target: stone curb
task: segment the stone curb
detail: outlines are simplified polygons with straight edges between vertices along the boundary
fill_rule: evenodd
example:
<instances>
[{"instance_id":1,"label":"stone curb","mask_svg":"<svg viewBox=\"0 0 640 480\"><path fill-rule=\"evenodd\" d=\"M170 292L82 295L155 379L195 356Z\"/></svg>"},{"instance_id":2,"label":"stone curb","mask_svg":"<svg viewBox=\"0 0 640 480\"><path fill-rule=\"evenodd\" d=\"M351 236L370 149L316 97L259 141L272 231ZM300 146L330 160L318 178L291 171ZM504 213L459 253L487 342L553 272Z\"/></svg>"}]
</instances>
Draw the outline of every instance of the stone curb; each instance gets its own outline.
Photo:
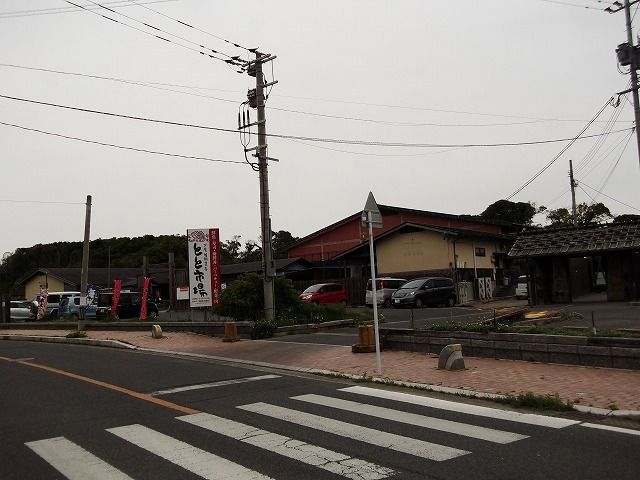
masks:
<instances>
[{"instance_id":1,"label":"stone curb","mask_svg":"<svg viewBox=\"0 0 640 480\"><path fill-rule=\"evenodd\" d=\"M71 338L56 336L42 336L20 335L0 335L0 340L31 341L49 343L61 343L85 345L107 347L123 349L138 349L135 346L115 340L108 340L85 338Z\"/></svg>"},{"instance_id":2,"label":"stone curb","mask_svg":"<svg viewBox=\"0 0 640 480\"><path fill-rule=\"evenodd\" d=\"M139 347L115 340L106 340L58 337L15 335L0 335L0 340L34 341L39 342L76 344L135 350L145 352L197 358L220 361L236 364L256 366L303 373L358 380L368 379L372 382L387 385L407 387L427 391L464 396L469 398L490 399L501 399L506 397L505 395L448 387L432 384L423 384L362 375L345 373L315 368L301 367L249 360L185 352ZM630 410L613 410L577 405L573 405L573 409L579 412L588 413L601 416L607 416L636 419L640 419L640 411Z\"/></svg>"}]
</instances>

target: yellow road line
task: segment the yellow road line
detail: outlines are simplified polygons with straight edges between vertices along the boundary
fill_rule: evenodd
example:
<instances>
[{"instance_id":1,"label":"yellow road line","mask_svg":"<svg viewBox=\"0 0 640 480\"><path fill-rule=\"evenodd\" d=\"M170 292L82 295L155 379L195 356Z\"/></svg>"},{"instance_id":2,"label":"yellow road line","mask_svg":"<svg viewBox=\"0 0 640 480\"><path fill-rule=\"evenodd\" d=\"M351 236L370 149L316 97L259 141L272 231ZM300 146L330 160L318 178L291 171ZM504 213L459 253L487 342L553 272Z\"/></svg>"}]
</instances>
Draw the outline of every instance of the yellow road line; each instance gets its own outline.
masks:
<instances>
[{"instance_id":1,"label":"yellow road line","mask_svg":"<svg viewBox=\"0 0 640 480\"><path fill-rule=\"evenodd\" d=\"M122 387L98 380L76 374L44 365L39 364L28 361L17 361L16 363L40 369L68 377L105 388L142 400L161 406L178 411L185 414L193 414L200 413L200 411L183 406L142 393L138 392ZM0 357L0 360L11 361L11 359L4 357Z\"/></svg>"}]
</instances>

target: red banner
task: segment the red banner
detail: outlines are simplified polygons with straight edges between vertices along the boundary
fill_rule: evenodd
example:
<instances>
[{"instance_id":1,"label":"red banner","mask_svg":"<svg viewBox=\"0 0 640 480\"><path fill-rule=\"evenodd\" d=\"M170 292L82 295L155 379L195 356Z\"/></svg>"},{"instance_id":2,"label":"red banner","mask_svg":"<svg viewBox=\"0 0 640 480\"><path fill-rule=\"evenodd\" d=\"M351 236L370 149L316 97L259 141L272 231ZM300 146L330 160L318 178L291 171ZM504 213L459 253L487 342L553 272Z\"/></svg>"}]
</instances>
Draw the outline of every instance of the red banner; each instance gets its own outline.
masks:
<instances>
[{"instance_id":1,"label":"red banner","mask_svg":"<svg viewBox=\"0 0 640 480\"><path fill-rule=\"evenodd\" d=\"M120 293L122 286L121 280L115 280L114 283L112 303L111 310L111 318L118 318L117 312L117 308L119 301Z\"/></svg>"},{"instance_id":2,"label":"red banner","mask_svg":"<svg viewBox=\"0 0 640 480\"><path fill-rule=\"evenodd\" d=\"M215 228L216 229L209 229L209 244L210 252L209 252L211 280L212 307L220 306L221 277L220 270L220 250L219 229Z\"/></svg>"},{"instance_id":3,"label":"red banner","mask_svg":"<svg viewBox=\"0 0 640 480\"><path fill-rule=\"evenodd\" d=\"M140 314L139 316L140 320L146 320L147 316L147 302L149 290L150 283L151 277L144 277L142 294L141 301Z\"/></svg>"}]
</instances>

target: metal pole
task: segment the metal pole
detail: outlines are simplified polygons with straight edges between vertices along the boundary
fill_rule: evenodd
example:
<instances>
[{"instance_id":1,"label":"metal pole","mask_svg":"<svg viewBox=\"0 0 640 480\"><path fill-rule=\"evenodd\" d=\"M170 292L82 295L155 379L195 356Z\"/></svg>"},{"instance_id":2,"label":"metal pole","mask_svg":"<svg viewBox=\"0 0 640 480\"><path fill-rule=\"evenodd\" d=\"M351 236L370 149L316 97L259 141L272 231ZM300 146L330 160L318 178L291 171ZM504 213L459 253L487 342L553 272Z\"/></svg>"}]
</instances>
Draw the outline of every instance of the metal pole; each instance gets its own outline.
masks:
<instances>
[{"instance_id":1,"label":"metal pole","mask_svg":"<svg viewBox=\"0 0 640 480\"><path fill-rule=\"evenodd\" d=\"M87 302L88 266L89 268L89 246L90 232L91 210L91 195L87 195L86 200L85 226L84 233L84 239L82 265L81 274L81 295L77 330L81 331L85 329L85 325Z\"/></svg>"},{"instance_id":2,"label":"metal pole","mask_svg":"<svg viewBox=\"0 0 640 480\"><path fill-rule=\"evenodd\" d=\"M263 283L265 320L271 322L274 318L274 280L273 257L271 245L271 231L269 205L268 171L267 160L266 126L265 111L264 80L262 69L261 53L256 51L255 69L256 73L256 90L258 137L257 154L259 162L260 198L262 243L262 257L264 277Z\"/></svg>"},{"instance_id":3,"label":"metal pole","mask_svg":"<svg viewBox=\"0 0 640 480\"><path fill-rule=\"evenodd\" d=\"M572 160L569 160L570 171L569 173L570 179L570 183L572 199L572 205L573 227L577 227L578 224L577 219L577 211L575 193L575 188L577 184L574 179L573 171Z\"/></svg>"},{"instance_id":4,"label":"metal pole","mask_svg":"<svg viewBox=\"0 0 640 480\"><path fill-rule=\"evenodd\" d=\"M371 266L372 291L373 301L374 330L375 336L376 358L376 370L379 375L382 375L382 371L380 353L379 328L378 322L377 299L376 279L375 262L372 227L372 213L370 210L367 214L367 219L369 235L370 258Z\"/></svg>"},{"instance_id":5,"label":"metal pole","mask_svg":"<svg viewBox=\"0 0 640 480\"><path fill-rule=\"evenodd\" d=\"M638 68L635 55L632 27L632 23L629 0L625 0L624 5L627 33L627 40L632 50L630 57L630 66L631 88L633 99L634 109L635 125L638 153L638 160L640 164L640 103L638 91L638 81L636 69Z\"/></svg>"}]
</instances>

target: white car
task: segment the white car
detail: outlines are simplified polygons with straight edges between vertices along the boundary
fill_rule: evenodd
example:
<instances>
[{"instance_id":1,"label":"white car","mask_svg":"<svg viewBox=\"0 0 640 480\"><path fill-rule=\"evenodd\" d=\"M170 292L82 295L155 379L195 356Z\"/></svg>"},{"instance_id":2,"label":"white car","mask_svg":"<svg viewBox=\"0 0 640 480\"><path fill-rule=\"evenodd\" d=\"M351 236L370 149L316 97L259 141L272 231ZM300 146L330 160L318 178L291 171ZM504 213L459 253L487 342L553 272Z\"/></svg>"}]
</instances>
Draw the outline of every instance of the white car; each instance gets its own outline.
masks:
<instances>
[{"instance_id":1,"label":"white car","mask_svg":"<svg viewBox=\"0 0 640 480\"><path fill-rule=\"evenodd\" d=\"M516 288L516 299L528 299L528 278L526 275L518 276L518 280Z\"/></svg>"},{"instance_id":2,"label":"white car","mask_svg":"<svg viewBox=\"0 0 640 480\"><path fill-rule=\"evenodd\" d=\"M10 320L18 320L27 321L35 319L35 309L32 302L26 301L10 301Z\"/></svg>"}]
</instances>

